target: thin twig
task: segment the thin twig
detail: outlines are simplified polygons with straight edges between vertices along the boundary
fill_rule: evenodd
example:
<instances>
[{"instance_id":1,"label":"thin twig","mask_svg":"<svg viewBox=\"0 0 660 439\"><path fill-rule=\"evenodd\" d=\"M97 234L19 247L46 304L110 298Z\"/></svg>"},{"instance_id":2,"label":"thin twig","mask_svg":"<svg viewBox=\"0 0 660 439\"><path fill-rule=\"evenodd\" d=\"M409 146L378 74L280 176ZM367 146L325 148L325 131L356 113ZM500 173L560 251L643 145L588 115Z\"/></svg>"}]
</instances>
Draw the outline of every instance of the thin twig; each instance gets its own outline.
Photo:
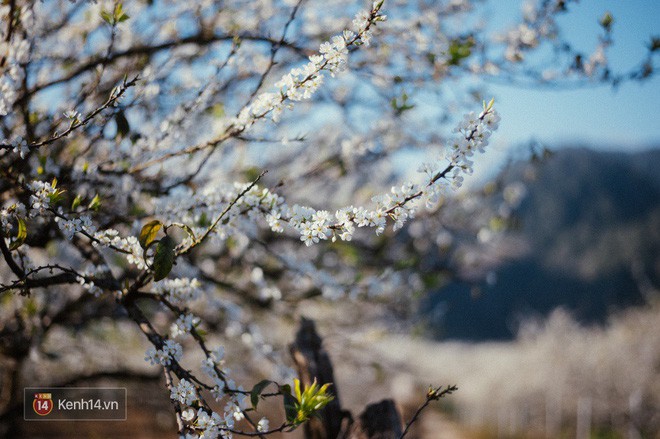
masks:
<instances>
[{"instance_id":1,"label":"thin twig","mask_svg":"<svg viewBox=\"0 0 660 439\"><path fill-rule=\"evenodd\" d=\"M458 390L458 387L454 385L449 385L443 390L441 386L435 389L432 386L429 390L426 396L426 400L417 410L406 426L399 439L403 439L406 435L408 433L409 429L418 418L424 409L433 401L438 400L446 395L452 394L454 391Z\"/></svg>"}]
</instances>

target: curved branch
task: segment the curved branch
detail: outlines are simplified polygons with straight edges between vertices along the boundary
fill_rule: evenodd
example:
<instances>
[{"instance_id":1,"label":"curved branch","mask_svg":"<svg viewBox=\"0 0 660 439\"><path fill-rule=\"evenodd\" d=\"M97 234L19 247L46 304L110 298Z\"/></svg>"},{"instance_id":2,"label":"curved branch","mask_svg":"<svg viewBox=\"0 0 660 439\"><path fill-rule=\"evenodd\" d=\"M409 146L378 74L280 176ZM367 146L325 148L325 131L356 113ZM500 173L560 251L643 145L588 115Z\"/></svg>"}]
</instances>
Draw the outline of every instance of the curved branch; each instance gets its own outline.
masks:
<instances>
[{"instance_id":1,"label":"curved branch","mask_svg":"<svg viewBox=\"0 0 660 439\"><path fill-rule=\"evenodd\" d=\"M304 48L298 46L290 42L259 35L248 34L234 35L213 35L209 36L202 34L199 34L176 40L169 41L154 45L147 45L135 46L120 52L112 53L107 56L98 56L93 58L82 64L64 76L36 85L20 98L17 103L21 102L44 89L60 84L68 82L87 72L92 70L100 65L104 67L122 59L134 56L145 55L150 56L162 51L190 44L201 46L206 46L216 42L227 41L232 41L236 38L243 40L257 42L268 43L274 46L279 46L288 48L301 55L306 57L312 52Z\"/></svg>"}]
</instances>

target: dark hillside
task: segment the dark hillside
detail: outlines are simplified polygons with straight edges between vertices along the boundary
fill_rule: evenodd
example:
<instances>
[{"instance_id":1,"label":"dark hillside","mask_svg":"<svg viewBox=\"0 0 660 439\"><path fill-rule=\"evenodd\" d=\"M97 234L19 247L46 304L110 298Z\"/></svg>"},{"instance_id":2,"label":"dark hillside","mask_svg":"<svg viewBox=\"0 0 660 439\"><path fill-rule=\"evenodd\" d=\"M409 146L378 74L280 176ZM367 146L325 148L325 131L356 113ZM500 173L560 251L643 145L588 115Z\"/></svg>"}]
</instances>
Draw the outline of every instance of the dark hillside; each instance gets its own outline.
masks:
<instances>
[{"instance_id":1,"label":"dark hillside","mask_svg":"<svg viewBox=\"0 0 660 439\"><path fill-rule=\"evenodd\" d=\"M429 296L433 332L439 338L475 340L506 339L513 337L521 320L531 317L544 316L557 307L569 309L579 321L586 323L603 322L611 311L644 302L646 292L643 285L658 285L660 278L660 174L656 165L660 162L660 150L632 154L595 152L587 149L562 149L539 165L518 164L504 177L508 182L522 181L527 189L527 194L516 213L521 228L514 233L528 243L531 250L525 256L496 267L490 283L474 284L455 282Z\"/></svg>"}]
</instances>

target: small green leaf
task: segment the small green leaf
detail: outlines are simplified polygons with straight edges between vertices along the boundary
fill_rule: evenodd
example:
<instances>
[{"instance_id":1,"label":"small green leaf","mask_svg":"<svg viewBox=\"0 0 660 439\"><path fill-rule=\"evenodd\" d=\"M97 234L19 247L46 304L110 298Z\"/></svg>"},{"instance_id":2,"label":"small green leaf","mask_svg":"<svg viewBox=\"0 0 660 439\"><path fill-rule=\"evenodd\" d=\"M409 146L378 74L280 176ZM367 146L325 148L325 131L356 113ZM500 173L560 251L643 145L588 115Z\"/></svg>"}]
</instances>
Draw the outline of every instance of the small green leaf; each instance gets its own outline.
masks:
<instances>
[{"instance_id":1,"label":"small green leaf","mask_svg":"<svg viewBox=\"0 0 660 439\"><path fill-rule=\"evenodd\" d=\"M108 12L104 10L100 13L101 18L108 24L111 25L115 24L114 23L114 19L112 15Z\"/></svg>"},{"instance_id":2,"label":"small green leaf","mask_svg":"<svg viewBox=\"0 0 660 439\"><path fill-rule=\"evenodd\" d=\"M265 379L258 383L254 386L250 393L250 397L252 405L252 407L256 410L259 401L259 397L265 388L273 382L269 380Z\"/></svg>"},{"instance_id":3,"label":"small green leaf","mask_svg":"<svg viewBox=\"0 0 660 439\"><path fill-rule=\"evenodd\" d=\"M291 387L289 384L286 384L279 386L279 392L283 394L287 394L291 395Z\"/></svg>"},{"instance_id":4,"label":"small green leaf","mask_svg":"<svg viewBox=\"0 0 660 439\"><path fill-rule=\"evenodd\" d=\"M155 251L153 265L154 277L154 281L159 281L165 278L171 271L174 263L175 255L175 250L176 244L173 239L166 235L166 236L159 240Z\"/></svg>"},{"instance_id":5,"label":"small green leaf","mask_svg":"<svg viewBox=\"0 0 660 439\"><path fill-rule=\"evenodd\" d=\"M610 31L613 23L614 19L611 13L610 12L606 12L601 18L599 22L602 27L607 31Z\"/></svg>"},{"instance_id":6,"label":"small green leaf","mask_svg":"<svg viewBox=\"0 0 660 439\"><path fill-rule=\"evenodd\" d=\"M61 201L63 200L63 194L67 191L63 190L57 189L52 193L48 195L49 200L52 205L56 205L57 204Z\"/></svg>"},{"instance_id":7,"label":"small green leaf","mask_svg":"<svg viewBox=\"0 0 660 439\"><path fill-rule=\"evenodd\" d=\"M123 4L121 3L117 3L115 7L113 15L114 21L114 23L120 23L130 18L128 15L123 12Z\"/></svg>"},{"instance_id":8,"label":"small green leaf","mask_svg":"<svg viewBox=\"0 0 660 439\"><path fill-rule=\"evenodd\" d=\"M93 210L97 210L99 209L101 204L101 200L98 194L96 194L89 204L88 207L88 208Z\"/></svg>"},{"instance_id":9,"label":"small green leaf","mask_svg":"<svg viewBox=\"0 0 660 439\"><path fill-rule=\"evenodd\" d=\"M18 230L17 235L13 243L9 246L9 250L12 251L18 248L24 243L27 236L27 227L24 219L19 217L18 220Z\"/></svg>"},{"instance_id":10,"label":"small green leaf","mask_svg":"<svg viewBox=\"0 0 660 439\"><path fill-rule=\"evenodd\" d=\"M198 227L202 227L205 228L210 226L211 224L211 222L208 217L206 213L207 212L202 212L198 221L197 224Z\"/></svg>"},{"instance_id":11,"label":"small green leaf","mask_svg":"<svg viewBox=\"0 0 660 439\"><path fill-rule=\"evenodd\" d=\"M196 237L193 230L187 225L182 223L172 223L169 227L175 226L180 228L186 232L193 240L193 242L196 238Z\"/></svg>"},{"instance_id":12,"label":"small green leaf","mask_svg":"<svg viewBox=\"0 0 660 439\"><path fill-rule=\"evenodd\" d=\"M146 249L149 245L155 238L158 232L162 227L162 223L158 220L153 220L143 226L139 235L139 243L143 249Z\"/></svg>"},{"instance_id":13,"label":"small green leaf","mask_svg":"<svg viewBox=\"0 0 660 439\"><path fill-rule=\"evenodd\" d=\"M448 53L449 57L448 64L451 65L459 65L463 59L468 58L472 53L471 49L474 47L475 43L472 37L464 38L455 39L450 42Z\"/></svg>"},{"instance_id":14,"label":"small green leaf","mask_svg":"<svg viewBox=\"0 0 660 439\"><path fill-rule=\"evenodd\" d=\"M82 200L82 198L80 194L77 194L72 203L71 207L71 211L75 211L80 205Z\"/></svg>"},{"instance_id":15,"label":"small green leaf","mask_svg":"<svg viewBox=\"0 0 660 439\"><path fill-rule=\"evenodd\" d=\"M216 118L221 118L225 116L225 109L223 104L221 103L215 103L209 110L212 115Z\"/></svg>"}]
</instances>

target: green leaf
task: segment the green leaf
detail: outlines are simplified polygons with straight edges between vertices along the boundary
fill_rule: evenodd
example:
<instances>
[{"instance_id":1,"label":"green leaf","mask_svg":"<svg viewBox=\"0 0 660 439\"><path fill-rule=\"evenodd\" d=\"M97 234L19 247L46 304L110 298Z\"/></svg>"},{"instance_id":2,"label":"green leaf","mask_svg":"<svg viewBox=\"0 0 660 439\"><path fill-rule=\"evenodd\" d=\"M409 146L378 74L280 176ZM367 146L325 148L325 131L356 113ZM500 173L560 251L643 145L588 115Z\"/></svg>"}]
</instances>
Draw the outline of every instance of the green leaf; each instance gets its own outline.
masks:
<instances>
[{"instance_id":1,"label":"green leaf","mask_svg":"<svg viewBox=\"0 0 660 439\"><path fill-rule=\"evenodd\" d=\"M126 14L123 11L123 4L121 3L117 3L115 7L113 16L115 24L116 23L120 23L129 19L130 17Z\"/></svg>"},{"instance_id":2,"label":"green leaf","mask_svg":"<svg viewBox=\"0 0 660 439\"><path fill-rule=\"evenodd\" d=\"M398 116L409 110L414 108L416 106L413 104L408 104L408 96L404 91L400 99L393 98L390 102L392 108ZM399 99L401 102L399 104Z\"/></svg>"},{"instance_id":3,"label":"green leaf","mask_svg":"<svg viewBox=\"0 0 660 439\"><path fill-rule=\"evenodd\" d=\"M284 393L283 395L284 407L285 411L286 419L288 423L294 423L296 419L298 413L297 404L298 401L289 393Z\"/></svg>"},{"instance_id":4,"label":"green leaf","mask_svg":"<svg viewBox=\"0 0 660 439\"><path fill-rule=\"evenodd\" d=\"M102 10L100 14L101 17L107 24L112 25L114 24L114 20L113 15L108 12L104 10Z\"/></svg>"},{"instance_id":5,"label":"green leaf","mask_svg":"<svg viewBox=\"0 0 660 439\"><path fill-rule=\"evenodd\" d=\"M162 223L158 220L153 220L143 226L139 235L139 243L143 249L146 249L152 241L154 241L155 237L160 229L162 228Z\"/></svg>"},{"instance_id":6,"label":"green leaf","mask_svg":"<svg viewBox=\"0 0 660 439\"><path fill-rule=\"evenodd\" d=\"M12 251L18 248L24 243L27 236L27 227L24 219L19 217L18 220L18 230L17 235L13 243L9 246L9 250Z\"/></svg>"},{"instance_id":7,"label":"green leaf","mask_svg":"<svg viewBox=\"0 0 660 439\"><path fill-rule=\"evenodd\" d=\"M170 226L170 227L175 226L180 228L183 230L194 240L196 239L196 237L193 230L187 225L182 223L172 223Z\"/></svg>"},{"instance_id":8,"label":"green leaf","mask_svg":"<svg viewBox=\"0 0 660 439\"><path fill-rule=\"evenodd\" d=\"M113 12L111 13L107 11L102 10L100 14L102 19L108 24L112 26L127 20L130 18L123 10L123 3L117 3L114 8Z\"/></svg>"},{"instance_id":9,"label":"green leaf","mask_svg":"<svg viewBox=\"0 0 660 439\"><path fill-rule=\"evenodd\" d=\"M602 27L607 31L610 31L613 23L614 19L611 13L608 10L601 18L599 22Z\"/></svg>"},{"instance_id":10,"label":"green leaf","mask_svg":"<svg viewBox=\"0 0 660 439\"><path fill-rule=\"evenodd\" d=\"M225 109L223 104L221 103L215 103L209 110L212 115L216 118L221 118L225 116Z\"/></svg>"},{"instance_id":11,"label":"green leaf","mask_svg":"<svg viewBox=\"0 0 660 439\"><path fill-rule=\"evenodd\" d=\"M154 281L159 281L165 278L171 271L174 263L175 255L175 250L176 244L173 239L166 235L166 236L159 240L155 250L153 266L154 276Z\"/></svg>"},{"instance_id":12,"label":"green leaf","mask_svg":"<svg viewBox=\"0 0 660 439\"><path fill-rule=\"evenodd\" d=\"M63 200L63 194L67 191L63 190L57 189L52 193L48 195L49 200L51 204L55 205L59 203L59 202Z\"/></svg>"},{"instance_id":13,"label":"green leaf","mask_svg":"<svg viewBox=\"0 0 660 439\"><path fill-rule=\"evenodd\" d=\"M71 211L75 211L80 205L82 200L82 198L80 194L77 194L72 203L71 207Z\"/></svg>"},{"instance_id":14,"label":"green leaf","mask_svg":"<svg viewBox=\"0 0 660 439\"><path fill-rule=\"evenodd\" d=\"M197 224L198 227L202 227L205 228L210 226L211 224L211 222L208 217L206 213L207 212L202 212L198 221Z\"/></svg>"},{"instance_id":15,"label":"green leaf","mask_svg":"<svg viewBox=\"0 0 660 439\"><path fill-rule=\"evenodd\" d=\"M265 379L258 383L254 386L250 393L250 397L252 405L252 407L256 410L259 401L259 397L265 388L273 382L269 380Z\"/></svg>"},{"instance_id":16,"label":"green leaf","mask_svg":"<svg viewBox=\"0 0 660 439\"><path fill-rule=\"evenodd\" d=\"M96 194L89 204L88 207L88 208L93 210L97 210L99 209L101 204L101 200L98 194Z\"/></svg>"},{"instance_id":17,"label":"green leaf","mask_svg":"<svg viewBox=\"0 0 660 439\"><path fill-rule=\"evenodd\" d=\"M472 47L474 47L475 43L473 37L469 37L465 39L455 39L450 42L448 53L450 57L448 61L448 65L459 65L462 60L470 56Z\"/></svg>"}]
</instances>

